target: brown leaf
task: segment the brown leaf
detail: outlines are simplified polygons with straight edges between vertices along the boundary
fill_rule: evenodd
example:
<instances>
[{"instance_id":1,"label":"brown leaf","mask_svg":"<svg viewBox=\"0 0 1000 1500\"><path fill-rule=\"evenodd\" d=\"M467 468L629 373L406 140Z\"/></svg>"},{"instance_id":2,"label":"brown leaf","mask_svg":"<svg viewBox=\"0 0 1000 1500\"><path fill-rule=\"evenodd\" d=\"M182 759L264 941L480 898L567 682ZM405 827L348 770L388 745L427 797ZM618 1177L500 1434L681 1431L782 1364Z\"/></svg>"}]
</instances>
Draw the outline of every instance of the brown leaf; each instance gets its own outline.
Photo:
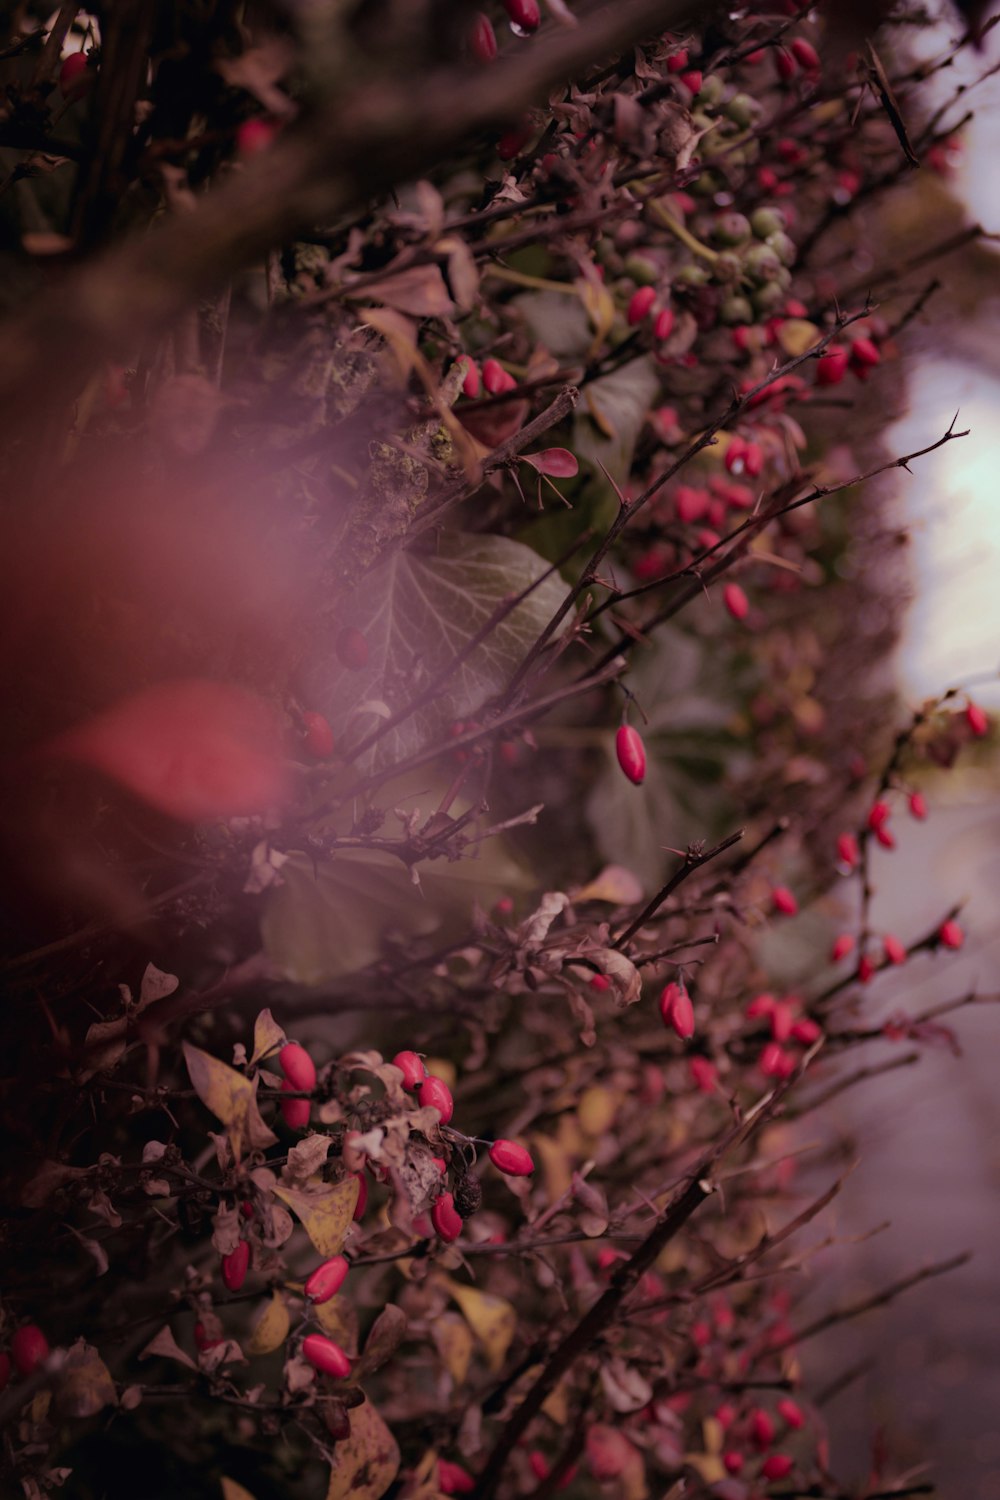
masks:
<instances>
[{"instance_id":1,"label":"brown leaf","mask_svg":"<svg viewBox=\"0 0 1000 1500\"><path fill-rule=\"evenodd\" d=\"M331 1144L331 1137L321 1133L312 1133L289 1149L287 1160L282 1169L282 1181L292 1186L301 1186L307 1183L309 1178L315 1175L326 1160Z\"/></svg>"},{"instance_id":2,"label":"brown leaf","mask_svg":"<svg viewBox=\"0 0 1000 1500\"><path fill-rule=\"evenodd\" d=\"M335 1464L332 1470L326 1500L380 1500L395 1478L399 1468L400 1457L398 1446L385 1422L370 1402L350 1410L351 1433L347 1439L337 1444Z\"/></svg>"},{"instance_id":3,"label":"brown leaf","mask_svg":"<svg viewBox=\"0 0 1000 1500\"><path fill-rule=\"evenodd\" d=\"M198 1368L194 1361L177 1344L169 1327L165 1325L140 1352L137 1357L141 1360L156 1357L161 1357L174 1360L193 1370Z\"/></svg>"},{"instance_id":4,"label":"brown leaf","mask_svg":"<svg viewBox=\"0 0 1000 1500\"><path fill-rule=\"evenodd\" d=\"M399 1306L389 1303L380 1312L367 1338L360 1363L355 1373L357 1378L362 1379L382 1367L394 1354L406 1336L408 1324L407 1316Z\"/></svg>"},{"instance_id":5,"label":"brown leaf","mask_svg":"<svg viewBox=\"0 0 1000 1500\"><path fill-rule=\"evenodd\" d=\"M405 313L420 317L447 317L455 311L455 305L449 294L440 268L434 264L409 268L354 294L348 289L346 296L358 295Z\"/></svg>"},{"instance_id":6,"label":"brown leaf","mask_svg":"<svg viewBox=\"0 0 1000 1500\"><path fill-rule=\"evenodd\" d=\"M55 1402L60 1413L67 1418L82 1419L94 1416L106 1406L118 1404L114 1381L95 1348L80 1340L68 1352L58 1375L55 1390Z\"/></svg>"},{"instance_id":7,"label":"brown leaf","mask_svg":"<svg viewBox=\"0 0 1000 1500\"><path fill-rule=\"evenodd\" d=\"M255 1021L253 1052L249 1061L250 1067L258 1064L261 1060L286 1042L286 1034L274 1019L270 1010L266 1008L260 1012Z\"/></svg>"}]
</instances>

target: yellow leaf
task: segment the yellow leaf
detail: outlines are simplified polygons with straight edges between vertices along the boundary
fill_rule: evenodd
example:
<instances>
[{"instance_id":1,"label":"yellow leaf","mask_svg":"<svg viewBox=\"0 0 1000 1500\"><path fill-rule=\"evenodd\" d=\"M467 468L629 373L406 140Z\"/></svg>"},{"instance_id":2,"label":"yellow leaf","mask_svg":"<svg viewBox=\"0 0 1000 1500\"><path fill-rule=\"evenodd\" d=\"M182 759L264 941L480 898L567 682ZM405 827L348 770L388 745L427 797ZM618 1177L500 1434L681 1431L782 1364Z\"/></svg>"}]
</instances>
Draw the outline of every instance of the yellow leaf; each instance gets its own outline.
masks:
<instances>
[{"instance_id":1,"label":"yellow leaf","mask_svg":"<svg viewBox=\"0 0 1000 1500\"><path fill-rule=\"evenodd\" d=\"M426 1058L425 1065L428 1073L441 1079L450 1087L454 1086L457 1075L455 1066L451 1061L440 1058Z\"/></svg>"},{"instance_id":2,"label":"yellow leaf","mask_svg":"<svg viewBox=\"0 0 1000 1500\"><path fill-rule=\"evenodd\" d=\"M715 1417L710 1416L703 1419L702 1425L704 1446L707 1454L712 1455L717 1455L721 1453L724 1445L725 1430L721 1422Z\"/></svg>"},{"instance_id":3,"label":"yellow leaf","mask_svg":"<svg viewBox=\"0 0 1000 1500\"><path fill-rule=\"evenodd\" d=\"M273 1191L292 1211L301 1222L314 1246L326 1258L340 1253L351 1225L359 1191L358 1181L351 1176L336 1184L315 1183L300 1187L277 1185Z\"/></svg>"},{"instance_id":4,"label":"yellow leaf","mask_svg":"<svg viewBox=\"0 0 1000 1500\"><path fill-rule=\"evenodd\" d=\"M79 1340L69 1352L57 1377L55 1398L58 1409L63 1416L74 1419L86 1419L94 1416L106 1406L117 1404L118 1397L113 1379L95 1348Z\"/></svg>"},{"instance_id":5,"label":"yellow leaf","mask_svg":"<svg viewBox=\"0 0 1000 1500\"><path fill-rule=\"evenodd\" d=\"M225 1126L234 1159L239 1162L245 1148L262 1149L274 1144L278 1138L264 1123L259 1113L256 1097L256 1083L209 1054L185 1042L183 1048L186 1064L193 1087L204 1104Z\"/></svg>"},{"instance_id":6,"label":"yellow leaf","mask_svg":"<svg viewBox=\"0 0 1000 1500\"><path fill-rule=\"evenodd\" d=\"M254 1026L254 1047L249 1066L255 1065L265 1056L286 1042L286 1034L274 1019L269 1009L263 1009L257 1017Z\"/></svg>"},{"instance_id":7,"label":"yellow leaf","mask_svg":"<svg viewBox=\"0 0 1000 1500\"><path fill-rule=\"evenodd\" d=\"M399 1469L400 1456L398 1446L386 1424L370 1402L362 1404L349 1412L351 1430L349 1437L337 1444L335 1465L332 1470L326 1500L380 1500L393 1481Z\"/></svg>"},{"instance_id":8,"label":"yellow leaf","mask_svg":"<svg viewBox=\"0 0 1000 1500\"><path fill-rule=\"evenodd\" d=\"M564 1426L569 1419L569 1407L567 1382L563 1379L544 1401L541 1409L543 1413L560 1426Z\"/></svg>"},{"instance_id":9,"label":"yellow leaf","mask_svg":"<svg viewBox=\"0 0 1000 1500\"><path fill-rule=\"evenodd\" d=\"M569 1154L561 1143L547 1136L535 1135L532 1139L532 1144L535 1154L540 1160L545 1183L546 1197L549 1202L557 1200L570 1188L572 1180L572 1170L569 1159Z\"/></svg>"},{"instance_id":10,"label":"yellow leaf","mask_svg":"<svg viewBox=\"0 0 1000 1500\"><path fill-rule=\"evenodd\" d=\"M614 905L629 905L638 903L643 897L643 888L637 877L625 867L617 865L607 865L596 878L574 893L573 899L577 902L590 901L604 902Z\"/></svg>"},{"instance_id":11,"label":"yellow leaf","mask_svg":"<svg viewBox=\"0 0 1000 1500\"><path fill-rule=\"evenodd\" d=\"M687 1462L697 1470L706 1484L711 1485L726 1479L726 1471L719 1457L714 1454L687 1453L685 1457Z\"/></svg>"},{"instance_id":12,"label":"yellow leaf","mask_svg":"<svg viewBox=\"0 0 1000 1500\"><path fill-rule=\"evenodd\" d=\"M450 1294L457 1303L470 1326L482 1345L491 1371L496 1374L501 1369L517 1325L517 1315L512 1305L501 1297L443 1278Z\"/></svg>"},{"instance_id":13,"label":"yellow leaf","mask_svg":"<svg viewBox=\"0 0 1000 1500\"><path fill-rule=\"evenodd\" d=\"M467 1322L456 1313L444 1312L433 1321L432 1334L444 1364L457 1388L461 1387L466 1379L473 1349L473 1337Z\"/></svg>"},{"instance_id":14,"label":"yellow leaf","mask_svg":"<svg viewBox=\"0 0 1000 1500\"><path fill-rule=\"evenodd\" d=\"M220 1482L222 1491L222 1500L254 1500L253 1495L239 1483L226 1477L222 1477Z\"/></svg>"},{"instance_id":15,"label":"yellow leaf","mask_svg":"<svg viewBox=\"0 0 1000 1500\"><path fill-rule=\"evenodd\" d=\"M612 327L615 317L615 305L612 296L603 283L597 280L592 281L584 278L576 282L578 293L594 330L592 352L596 351Z\"/></svg>"},{"instance_id":16,"label":"yellow leaf","mask_svg":"<svg viewBox=\"0 0 1000 1500\"><path fill-rule=\"evenodd\" d=\"M777 340L783 351L793 358L800 355L813 346L821 336L819 327L806 320L793 318L784 320L779 325L777 331Z\"/></svg>"},{"instance_id":17,"label":"yellow leaf","mask_svg":"<svg viewBox=\"0 0 1000 1500\"><path fill-rule=\"evenodd\" d=\"M620 1094L600 1085L595 1085L585 1090L580 1099L577 1116L581 1130L588 1136L595 1137L603 1135L612 1125L620 1104Z\"/></svg>"},{"instance_id":18,"label":"yellow leaf","mask_svg":"<svg viewBox=\"0 0 1000 1500\"><path fill-rule=\"evenodd\" d=\"M243 1341L242 1347L247 1354L254 1355L267 1354L280 1347L286 1339L290 1324L290 1318L287 1306L283 1298L278 1292L274 1292L271 1299L257 1319L248 1338Z\"/></svg>"},{"instance_id":19,"label":"yellow leaf","mask_svg":"<svg viewBox=\"0 0 1000 1500\"><path fill-rule=\"evenodd\" d=\"M314 1313L324 1332L344 1349L349 1356L354 1357L357 1349L358 1329L358 1318L356 1306L344 1296L336 1296L327 1302L314 1307Z\"/></svg>"}]
</instances>

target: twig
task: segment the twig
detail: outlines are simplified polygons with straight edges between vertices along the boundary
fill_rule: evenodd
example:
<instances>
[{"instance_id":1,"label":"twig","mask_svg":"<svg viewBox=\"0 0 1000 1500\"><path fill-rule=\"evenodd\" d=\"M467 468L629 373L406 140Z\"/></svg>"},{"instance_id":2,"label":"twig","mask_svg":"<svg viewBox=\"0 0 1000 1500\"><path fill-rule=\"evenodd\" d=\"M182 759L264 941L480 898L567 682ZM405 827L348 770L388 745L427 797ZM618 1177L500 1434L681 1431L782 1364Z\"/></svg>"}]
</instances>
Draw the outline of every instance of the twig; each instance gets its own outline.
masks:
<instances>
[{"instance_id":1,"label":"twig","mask_svg":"<svg viewBox=\"0 0 1000 1500\"><path fill-rule=\"evenodd\" d=\"M699 852L696 846L689 848L680 867L668 881L647 904L642 911L611 945L615 949L622 949L680 885L695 871L741 840L746 830L741 828L708 851Z\"/></svg>"}]
</instances>

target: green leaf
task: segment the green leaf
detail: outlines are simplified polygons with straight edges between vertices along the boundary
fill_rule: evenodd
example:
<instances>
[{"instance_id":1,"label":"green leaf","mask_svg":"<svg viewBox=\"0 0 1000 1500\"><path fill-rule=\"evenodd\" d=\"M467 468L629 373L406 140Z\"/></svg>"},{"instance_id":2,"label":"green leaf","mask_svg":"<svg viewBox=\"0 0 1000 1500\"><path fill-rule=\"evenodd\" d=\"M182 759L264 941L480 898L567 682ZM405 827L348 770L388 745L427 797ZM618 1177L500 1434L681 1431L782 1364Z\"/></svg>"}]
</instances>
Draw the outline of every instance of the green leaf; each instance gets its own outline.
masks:
<instances>
[{"instance_id":1,"label":"green leaf","mask_svg":"<svg viewBox=\"0 0 1000 1500\"><path fill-rule=\"evenodd\" d=\"M503 603L541 577L547 567L542 558L521 543L493 535L442 534L435 553L398 552L371 573L357 591L349 618L340 622L363 632L368 646L368 664L359 672L342 667L331 644L328 659L309 685L312 705L325 713L340 744L348 747L385 722L385 707L392 715L415 699L455 659ZM565 597L565 585L555 576L546 579L500 622L449 677L437 696L386 733L353 767L369 772L396 764L443 737L455 720L472 718L503 686Z\"/></svg>"},{"instance_id":2,"label":"green leaf","mask_svg":"<svg viewBox=\"0 0 1000 1500\"><path fill-rule=\"evenodd\" d=\"M597 466L600 461L619 485L624 484L630 470L637 439L657 393L659 384L652 358L648 355L632 361L611 374L589 384L575 417L573 440L569 445L578 458L592 463L596 471L596 483L604 480Z\"/></svg>"}]
</instances>

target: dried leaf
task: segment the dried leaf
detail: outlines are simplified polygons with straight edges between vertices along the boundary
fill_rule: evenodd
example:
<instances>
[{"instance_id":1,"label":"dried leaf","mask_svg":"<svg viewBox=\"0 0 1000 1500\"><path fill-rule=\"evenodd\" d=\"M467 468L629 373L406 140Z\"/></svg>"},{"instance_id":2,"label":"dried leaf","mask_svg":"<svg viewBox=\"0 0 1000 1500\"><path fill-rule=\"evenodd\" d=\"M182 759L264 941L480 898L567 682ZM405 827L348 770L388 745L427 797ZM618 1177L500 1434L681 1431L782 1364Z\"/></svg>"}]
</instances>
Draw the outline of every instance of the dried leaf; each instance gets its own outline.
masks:
<instances>
[{"instance_id":1,"label":"dried leaf","mask_svg":"<svg viewBox=\"0 0 1000 1500\"><path fill-rule=\"evenodd\" d=\"M256 1320L244 1344L247 1353L251 1355L260 1355L272 1352L284 1343L288 1333L290 1324L290 1317L287 1305L280 1293L274 1292L271 1299Z\"/></svg>"},{"instance_id":2,"label":"dried leaf","mask_svg":"<svg viewBox=\"0 0 1000 1500\"><path fill-rule=\"evenodd\" d=\"M63 1416L74 1419L84 1419L94 1416L106 1406L117 1404L117 1393L113 1379L95 1348L80 1340L68 1352L58 1375L55 1391L56 1406Z\"/></svg>"},{"instance_id":3,"label":"dried leaf","mask_svg":"<svg viewBox=\"0 0 1000 1500\"><path fill-rule=\"evenodd\" d=\"M302 1224L314 1246L322 1256L329 1257L341 1252L351 1225L359 1191L358 1183L352 1176L337 1184L316 1184L301 1188L278 1184L273 1191L293 1212Z\"/></svg>"},{"instance_id":4,"label":"dried leaf","mask_svg":"<svg viewBox=\"0 0 1000 1500\"><path fill-rule=\"evenodd\" d=\"M256 1083L204 1051L184 1041L182 1046L191 1082L200 1099L225 1127L234 1159L239 1162L245 1149L263 1149L276 1143L277 1138L261 1119L256 1098Z\"/></svg>"},{"instance_id":5,"label":"dried leaf","mask_svg":"<svg viewBox=\"0 0 1000 1500\"><path fill-rule=\"evenodd\" d=\"M358 1345L358 1315L356 1305L344 1295L339 1295L314 1308L314 1313L323 1331L344 1349L347 1354L353 1358L356 1354Z\"/></svg>"},{"instance_id":6,"label":"dried leaf","mask_svg":"<svg viewBox=\"0 0 1000 1500\"><path fill-rule=\"evenodd\" d=\"M790 318L780 321L777 330L777 341L785 353L792 357L797 357L813 347L821 337L821 331L816 325L804 319Z\"/></svg>"},{"instance_id":7,"label":"dried leaf","mask_svg":"<svg viewBox=\"0 0 1000 1500\"><path fill-rule=\"evenodd\" d=\"M456 1388L460 1388L466 1380L474 1344L473 1336L467 1322L456 1313L447 1310L433 1320L431 1330L434 1340L444 1364L451 1376Z\"/></svg>"},{"instance_id":8,"label":"dried leaf","mask_svg":"<svg viewBox=\"0 0 1000 1500\"><path fill-rule=\"evenodd\" d=\"M468 311L475 305L479 290L479 275L475 260L469 247L464 240L457 236L448 236L437 243L436 250L448 256L448 281L459 310Z\"/></svg>"},{"instance_id":9,"label":"dried leaf","mask_svg":"<svg viewBox=\"0 0 1000 1500\"><path fill-rule=\"evenodd\" d=\"M529 463L538 473L550 476L566 478L576 476L579 471L579 466L576 458L568 449L553 447L531 454L519 454L519 461Z\"/></svg>"},{"instance_id":10,"label":"dried leaf","mask_svg":"<svg viewBox=\"0 0 1000 1500\"><path fill-rule=\"evenodd\" d=\"M222 1500L254 1500L254 1496L238 1482L223 1476L220 1481L222 1493Z\"/></svg>"},{"instance_id":11,"label":"dried leaf","mask_svg":"<svg viewBox=\"0 0 1000 1500\"><path fill-rule=\"evenodd\" d=\"M387 308L369 308L364 311L362 322L374 329L386 340L397 363L400 381L405 382L419 361L416 339L416 325L402 314Z\"/></svg>"},{"instance_id":12,"label":"dried leaf","mask_svg":"<svg viewBox=\"0 0 1000 1500\"><path fill-rule=\"evenodd\" d=\"M282 1169L282 1181L289 1185L300 1186L305 1184L316 1174L327 1158L331 1143L330 1136L320 1133L312 1133L296 1144L289 1151L287 1160Z\"/></svg>"},{"instance_id":13,"label":"dried leaf","mask_svg":"<svg viewBox=\"0 0 1000 1500\"><path fill-rule=\"evenodd\" d=\"M399 311L419 317L447 317L455 311L455 305L450 297L440 268L435 265L425 265L401 271L358 293ZM353 295L348 288L347 296Z\"/></svg>"},{"instance_id":14,"label":"dried leaf","mask_svg":"<svg viewBox=\"0 0 1000 1500\"><path fill-rule=\"evenodd\" d=\"M463 1285L448 1278L443 1278L443 1282L482 1345L491 1371L496 1374L501 1370L517 1326L517 1315L513 1305L497 1295Z\"/></svg>"},{"instance_id":15,"label":"dried leaf","mask_svg":"<svg viewBox=\"0 0 1000 1500\"><path fill-rule=\"evenodd\" d=\"M366 1341L362 1357L355 1376L361 1379L382 1367L393 1355L406 1336L408 1323L406 1315L400 1307L390 1303L385 1306L376 1319Z\"/></svg>"},{"instance_id":16,"label":"dried leaf","mask_svg":"<svg viewBox=\"0 0 1000 1500\"><path fill-rule=\"evenodd\" d=\"M140 1352L137 1357L141 1360L156 1357L161 1357L174 1360L194 1370L198 1368L194 1361L177 1345L169 1326L164 1326L155 1336Z\"/></svg>"},{"instance_id":17,"label":"dried leaf","mask_svg":"<svg viewBox=\"0 0 1000 1500\"><path fill-rule=\"evenodd\" d=\"M335 1464L332 1470L326 1500L380 1500L395 1478L399 1468L400 1457L398 1446L385 1422L369 1401L350 1411L350 1436L337 1444Z\"/></svg>"},{"instance_id":18,"label":"dried leaf","mask_svg":"<svg viewBox=\"0 0 1000 1500\"><path fill-rule=\"evenodd\" d=\"M213 1217L212 1245L220 1256L230 1255L240 1243L242 1218L241 1213L234 1203L226 1204L223 1200Z\"/></svg>"},{"instance_id":19,"label":"dried leaf","mask_svg":"<svg viewBox=\"0 0 1000 1500\"><path fill-rule=\"evenodd\" d=\"M287 1039L284 1031L274 1019L270 1009L264 1008L257 1017L254 1026L254 1046L249 1065L253 1066L257 1064L266 1056L285 1043Z\"/></svg>"},{"instance_id":20,"label":"dried leaf","mask_svg":"<svg viewBox=\"0 0 1000 1500\"><path fill-rule=\"evenodd\" d=\"M635 965L621 953L614 949L594 949L588 955L603 973L611 980L615 1003L621 1007L633 1004L641 997L642 984L640 975Z\"/></svg>"},{"instance_id":21,"label":"dried leaf","mask_svg":"<svg viewBox=\"0 0 1000 1500\"><path fill-rule=\"evenodd\" d=\"M612 864L607 866L591 882L571 894L574 902L597 901L615 905L634 905L641 901L644 894L642 884L632 872L621 865Z\"/></svg>"},{"instance_id":22,"label":"dried leaf","mask_svg":"<svg viewBox=\"0 0 1000 1500\"><path fill-rule=\"evenodd\" d=\"M148 963L141 979L139 999L134 1006L134 1012L140 1012L150 1005L172 994L178 989L180 981L178 977L160 970L156 965Z\"/></svg>"}]
</instances>

